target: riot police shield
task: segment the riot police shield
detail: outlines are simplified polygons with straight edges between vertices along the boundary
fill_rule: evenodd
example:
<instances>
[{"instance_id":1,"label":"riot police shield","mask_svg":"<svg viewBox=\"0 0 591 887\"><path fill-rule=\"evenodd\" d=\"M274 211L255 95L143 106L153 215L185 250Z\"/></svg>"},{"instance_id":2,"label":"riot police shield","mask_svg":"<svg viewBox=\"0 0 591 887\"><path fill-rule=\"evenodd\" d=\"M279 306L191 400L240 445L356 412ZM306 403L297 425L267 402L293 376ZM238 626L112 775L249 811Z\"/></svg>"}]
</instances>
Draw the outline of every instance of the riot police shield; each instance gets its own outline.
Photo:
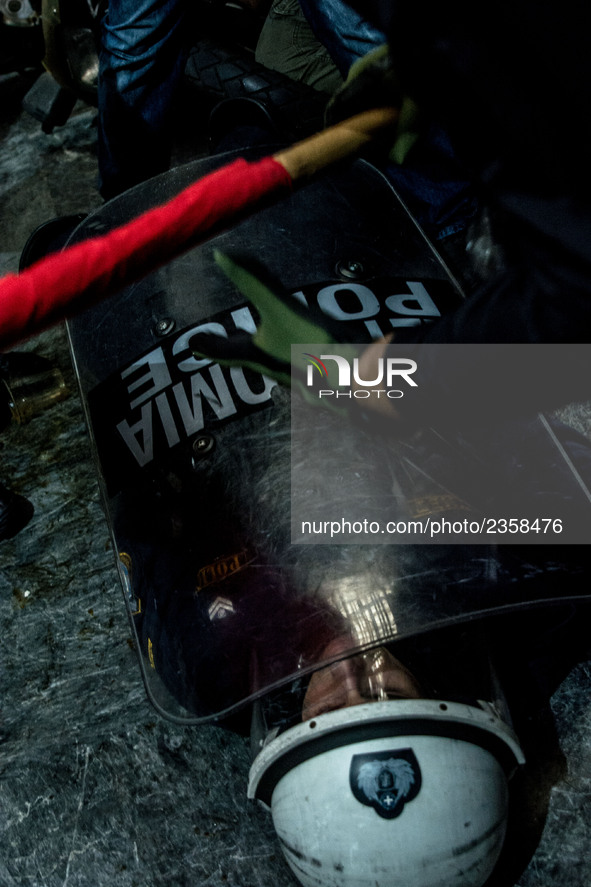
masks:
<instances>
[{"instance_id":1,"label":"riot police shield","mask_svg":"<svg viewBox=\"0 0 591 887\"><path fill-rule=\"evenodd\" d=\"M262 372L197 356L191 344L199 333L227 339L256 330L258 314L214 262L214 250L256 259L300 307L342 329L342 342L366 343L404 327L429 324L463 299L458 285L381 173L360 159L331 172L295 192L288 200L259 212L68 323L71 348L96 455L101 486L142 673L150 699L165 716L190 724L224 720L259 698L303 682L328 663L395 646L443 627L470 623L481 617L583 599L589 591L580 547L469 545L362 544L350 539L344 544L293 544L290 511L291 446L290 429L291 392ZM466 462L473 446L426 429L399 448L389 440L380 450L391 462L388 480L367 452L355 475L360 486L372 478L390 497L394 477L399 489L420 479L416 501L460 515L468 492L451 491L440 466ZM101 233L166 200L195 179L229 159L224 155L192 163L133 189L89 216L74 233L75 240ZM572 463L549 421L537 416L528 429L574 482L574 496L590 501L582 470L571 472ZM414 495L407 491L402 497L405 507Z\"/></svg>"}]
</instances>

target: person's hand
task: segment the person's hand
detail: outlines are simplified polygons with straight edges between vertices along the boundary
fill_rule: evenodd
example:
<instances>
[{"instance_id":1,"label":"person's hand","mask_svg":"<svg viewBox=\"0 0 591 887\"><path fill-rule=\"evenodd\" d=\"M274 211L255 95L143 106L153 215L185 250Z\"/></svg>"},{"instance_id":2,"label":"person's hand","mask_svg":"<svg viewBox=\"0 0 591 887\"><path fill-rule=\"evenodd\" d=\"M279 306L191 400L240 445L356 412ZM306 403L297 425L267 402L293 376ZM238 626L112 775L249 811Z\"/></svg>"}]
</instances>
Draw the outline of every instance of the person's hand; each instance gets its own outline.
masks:
<instances>
[{"instance_id":1,"label":"person's hand","mask_svg":"<svg viewBox=\"0 0 591 887\"><path fill-rule=\"evenodd\" d=\"M345 82L330 100L325 111L325 125L330 126L369 109L390 106L399 109L399 117L394 140L387 144L387 155L390 160L401 164L418 137L419 111L413 100L403 94L395 69L394 63L388 46L384 44L355 62L352 66Z\"/></svg>"},{"instance_id":2,"label":"person's hand","mask_svg":"<svg viewBox=\"0 0 591 887\"><path fill-rule=\"evenodd\" d=\"M359 378L366 379L372 379L378 377L378 363L380 359L385 358L389 345L394 341L394 332L372 342L361 354L358 359ZM394 401L389 398L366 398L358 402L366 413L388 420L395 420L400 418L399 412L394 405ZM352 388L357 389L364 387L354 382Z\"/></svg>"}]
</instances>

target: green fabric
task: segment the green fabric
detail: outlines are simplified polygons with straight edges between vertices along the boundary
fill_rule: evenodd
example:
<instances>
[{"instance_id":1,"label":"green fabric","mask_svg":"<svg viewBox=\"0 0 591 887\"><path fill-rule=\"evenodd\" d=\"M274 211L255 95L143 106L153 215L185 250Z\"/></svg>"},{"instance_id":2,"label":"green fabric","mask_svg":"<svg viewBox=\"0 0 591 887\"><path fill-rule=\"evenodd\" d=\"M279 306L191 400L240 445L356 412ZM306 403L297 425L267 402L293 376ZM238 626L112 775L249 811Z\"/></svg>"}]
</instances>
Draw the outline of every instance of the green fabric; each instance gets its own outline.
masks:
<instances>
[{"instance_id":1,"label":"green fabric","mask_svg":"<svg viewBox=\"0 0 591 887\"><path fill-rule=\"evenodd\" d=\"M215 261L228 277L256 308L260 316L260 325L252 339L253 343L266 354L278 360L291 364L291 345L296 343L325 344L335 341L326 330L302 315L296 308L297 302L291 307L261 280L245 267L219 251L214 252Z\"/></svg>"},{"instance_id":2,"label":"green fabric","mask_svg":"<svg viewBox=\"0 0 591 887\"><path fill-rule=\"evenodd\" d=\"M289 294L276 292L263 278L265 270L257 268L258 274L235 259L219 251L214 251L214 257L217 264L236 287L256 308L260 319L255 334L239 332L227 338L204 334L194 336L190 344L193 354L200 358L210 358L223 365L232 366L246 366L276 380L284 386L292 385L291 344L305 343L309 345L328 345L337 341L326 328L315 322L307 314L306 309L299 305Z\"/></svg>"},{"instance_id":3,"label":"green fabric","mask_svg":"<svg viewBox=\"0 0 591 887\"><path fill-rule=\"evenodd\" d=\"M343 84L343 79L327 51L315 36L302 11L298 0L274 0L261 30L255 52L255 60L269 69L278 71L327 95L331 95Z\"/></svg>"}]
</instances>

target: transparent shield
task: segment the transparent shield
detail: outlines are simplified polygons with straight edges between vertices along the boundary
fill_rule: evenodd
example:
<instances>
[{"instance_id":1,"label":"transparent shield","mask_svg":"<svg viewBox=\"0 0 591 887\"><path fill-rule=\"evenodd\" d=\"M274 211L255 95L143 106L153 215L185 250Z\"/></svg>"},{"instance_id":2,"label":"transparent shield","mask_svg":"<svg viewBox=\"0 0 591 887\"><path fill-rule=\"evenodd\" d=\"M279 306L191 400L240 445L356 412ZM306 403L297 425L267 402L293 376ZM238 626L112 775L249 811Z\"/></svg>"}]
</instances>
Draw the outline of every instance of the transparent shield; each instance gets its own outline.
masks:
<instances>
[{"instance_id":1,"label":"transparent shield","mask_svg":"<svg viewBox=\"0 0 591 887\"><path fill-rule=\"evenodd\" d=\"M163 715L192 724L227 718L243 711L253 700L269 696L291 708L302 705L313 673L332 662L379 649L396 658L395 644L439 628L473 621L479 616L583 597L589 587L579 550L500 548L494 545L451 546L292 545L290 513L290 391L258 371L194 356L190 342L198 332L226 339L256 329L258 314L214 262L213 249L255 258L300 306L341 326L343 341L368 342L401 326L428 324L463 297L450 275L381 174L360 160L296 192L291 199L257 214L68 323L72 352L89 425L126 602L148 695ZM116 199L89 217L74 234L75 240L104 232L167 198L229 157L223 156L177 169ZM388 678L374 693L395 693L394 667L383 670ZM363 693L370 693L367 670L378 653L364 661ZM322 687L307 704L324 705Z\"/></svg>"}]
</instances>

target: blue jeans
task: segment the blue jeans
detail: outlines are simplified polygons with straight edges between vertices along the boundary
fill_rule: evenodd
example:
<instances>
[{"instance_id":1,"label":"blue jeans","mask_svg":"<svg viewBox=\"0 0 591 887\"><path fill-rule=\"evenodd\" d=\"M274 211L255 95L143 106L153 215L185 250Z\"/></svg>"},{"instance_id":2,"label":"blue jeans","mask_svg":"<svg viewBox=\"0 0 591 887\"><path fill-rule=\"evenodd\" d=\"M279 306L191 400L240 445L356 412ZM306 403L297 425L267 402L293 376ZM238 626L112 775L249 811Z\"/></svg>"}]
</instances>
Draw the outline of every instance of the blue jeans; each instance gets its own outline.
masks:
<instances>
[{"instance_id":1,"label":"blue jeans","mask_svg":"<svg viewBox=\"0 0 591 887\"><path fill-rule=\"evenodd\" d=\"M457 160L447 134L435 122L429 122L402 165L390 164L385 172L417 220L432 238L442 239L465 228L476 211L477 203L472 186ZM346 77L352 63L387 41L383 33L364 19L343 0L300 0L300 5L316 36L325 46L342 75Z\"/></svg>"},{"instance_id":2,"label":"blue jeans","mask_svg":"<svg viewBox=\"0 0 591 887\"><path fill-rule=\"evenodd\" d=\"M355 60L363 56L375 48L387 42L383 33L373 26L348 5L340 0L300 0L300 5L319 41L325 46L342 76L346 77L349 69Z\"/></svg>"},{"instance_id":3,"label":"blue jeans","mask_svg":"<svg viewBox=\"0 0 591 887\"><path fill-rule=\"evenodd\" d=\"M102 196L108 199L136 184L168 168L170 157L170 127L175 91L183 72L186 53L184 27L186 5L184 0L111 0L103 25L99 69L98 104L98 145L99 185Z\"/></svg>"}]
</instances>

